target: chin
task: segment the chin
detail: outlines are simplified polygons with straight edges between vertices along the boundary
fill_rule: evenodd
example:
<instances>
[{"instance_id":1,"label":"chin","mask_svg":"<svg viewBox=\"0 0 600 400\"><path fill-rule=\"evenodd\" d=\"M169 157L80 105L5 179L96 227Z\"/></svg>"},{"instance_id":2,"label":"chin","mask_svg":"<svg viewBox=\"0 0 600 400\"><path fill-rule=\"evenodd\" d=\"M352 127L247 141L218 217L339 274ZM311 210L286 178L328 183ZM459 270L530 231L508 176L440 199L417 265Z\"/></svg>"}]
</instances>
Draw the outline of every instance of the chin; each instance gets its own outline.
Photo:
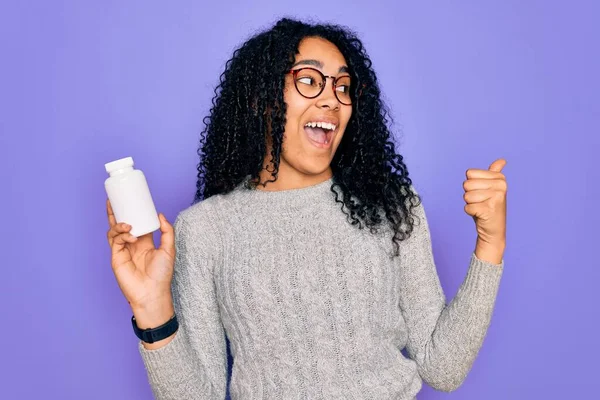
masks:
<instances>
[{"instance_id":1,"label":"chin","mask_svg":"<svg viewBox=\"0 0 600 400\"><path fill-rule=\"evenodd\" d=\"M329 169L330 165L330 163L318 162L312 163L308 163L305 162L301 163L298 169L307 175L319 175L324 173Z\"/></svg>"}]
</instances>

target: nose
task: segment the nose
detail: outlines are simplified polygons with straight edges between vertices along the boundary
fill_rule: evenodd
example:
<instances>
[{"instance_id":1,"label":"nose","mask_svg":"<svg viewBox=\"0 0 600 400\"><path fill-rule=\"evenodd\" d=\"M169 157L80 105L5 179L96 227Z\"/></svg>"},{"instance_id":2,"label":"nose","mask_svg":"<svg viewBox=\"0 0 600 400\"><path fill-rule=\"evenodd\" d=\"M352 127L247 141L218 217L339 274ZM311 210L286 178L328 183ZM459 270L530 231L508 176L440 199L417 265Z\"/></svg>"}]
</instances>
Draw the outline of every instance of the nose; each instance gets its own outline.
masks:
<instances>
[{"instance_id":1,"label":"nose","mask_svg":"<svg viewBox=\"0 0 600 400\"><path fill-rule=\"evenodd\" d=\"M326 108L334 110L338 110L340 107L340 103L335 95L334 90L335 90L333 86L334 78L330 77L325 77L325 87L321 93L317 98L317 103L316 105L320 108Z\"/></svg>"}]
</instances>

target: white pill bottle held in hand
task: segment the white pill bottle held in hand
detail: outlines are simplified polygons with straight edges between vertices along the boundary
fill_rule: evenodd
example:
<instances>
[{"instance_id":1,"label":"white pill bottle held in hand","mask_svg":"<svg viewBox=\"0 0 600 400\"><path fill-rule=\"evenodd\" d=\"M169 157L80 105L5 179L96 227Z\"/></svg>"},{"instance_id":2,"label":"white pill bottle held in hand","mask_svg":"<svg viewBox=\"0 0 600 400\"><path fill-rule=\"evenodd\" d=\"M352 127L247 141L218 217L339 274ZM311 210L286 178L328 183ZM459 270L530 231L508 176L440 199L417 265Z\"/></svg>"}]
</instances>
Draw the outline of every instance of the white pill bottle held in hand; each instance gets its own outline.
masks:
<instances>
[{"instance_id":1,"label":"white pill bottle held in hand","mask_svg":"<svg viewBox=\"0 0 600 400\"><path fill-rule=\"evenodd\" d=\"M104 164L106 171L110 175L105 182L105 188L117 223L127 223L132 227L129 233L136 237L144 235L157 230L160 228L160 221L145 176L141 170L133 168L134 164L132 157L127 157Z\"/></svg>"}]
</instances>

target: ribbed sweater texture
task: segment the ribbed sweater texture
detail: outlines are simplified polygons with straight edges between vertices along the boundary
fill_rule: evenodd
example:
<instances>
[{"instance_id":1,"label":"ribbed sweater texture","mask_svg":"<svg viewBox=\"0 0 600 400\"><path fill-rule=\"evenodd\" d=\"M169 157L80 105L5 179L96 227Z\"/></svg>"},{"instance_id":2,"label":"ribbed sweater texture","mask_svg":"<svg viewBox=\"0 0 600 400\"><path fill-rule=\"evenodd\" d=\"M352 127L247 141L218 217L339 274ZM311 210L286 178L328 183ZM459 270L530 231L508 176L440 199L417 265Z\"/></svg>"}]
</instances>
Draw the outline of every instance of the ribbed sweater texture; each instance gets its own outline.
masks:
<instances>
[{"instance_id":1,"label":"ribbed sweater texture","mask_svg":"<svg viewBox=\"0 0 600 400\"><path fill-rule=\"evenodd\" d=\"M435 266L429 228L423 205L418 205L416 225L409 239L400 243L400 257L391 257L394 250L389 227L373 233L349 223L331 189L332 179L301 189L266 191L249 188L245 182L226 195L215 195L180 212L174 223L177 254L172 289L174 305L181 326L170 343L154 351L137 344L156 400L225 399L228 379L226 336L229 340L233 361L229 392L231 400L280 399L415 399L424 382L440 391L453 391L461 385L473 365L490 323L505 262L494 264L478 259L474 252L465 260L466 276L453 299L447 303Z\"/></svg>"}]
</instances>

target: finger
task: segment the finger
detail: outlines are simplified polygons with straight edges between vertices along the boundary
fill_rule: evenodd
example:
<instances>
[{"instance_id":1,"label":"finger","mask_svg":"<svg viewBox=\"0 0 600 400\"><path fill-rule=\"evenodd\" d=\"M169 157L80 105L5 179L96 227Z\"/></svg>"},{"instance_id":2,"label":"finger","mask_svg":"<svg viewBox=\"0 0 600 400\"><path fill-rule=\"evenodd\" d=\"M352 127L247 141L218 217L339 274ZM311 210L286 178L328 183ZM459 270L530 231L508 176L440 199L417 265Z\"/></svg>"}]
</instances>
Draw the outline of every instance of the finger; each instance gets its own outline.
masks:
<instances>
[{"instance_id":1,"label":"finger","mask_svg":"<svg viewBox=\"0 0 600 400\"><path fill-rule=\"evenodd\" d=\"M494 190L475 190L469 191L464 193L463 197L466 203L469 204L476 203L480 203L486 201L494 196Z\"/></svg>"},{"instance_id":2,"label":"finger","mask_svg":"<svg viewBox=\"0 0 600 400\"><path fill-rule=\"evenodd\" d=\"M108 231L107 235L109 242L112 246L113 239L120 234L128 232L131 230L131 225L129 225L125 223L119 223L115 225Z\"/></svg>"},{"instance_id":3,"label":"finger","mask_svg":"<svg viewBox=\"0 0 600 400\"><path fill-rule=\"evenodd\" d=\"M135 243L137 238L132 235L128 233L124 233L115 237L114 243L111 247L112 251L112 263L113 269L117 274L117 270L121 268L125 268L133 272L135 269L135 264L133 264L131 257L131 252L126 248L127 244L131 245Z\"/></svg>"},{"instance_id":4,"label":"finger","mask_svg":"<svg viewBox=\"0 0 600 400\"><path fill-rule=\"evenodd\" d=\"M506 190L507 185L506 180L494 179L468 179L463 182L463 187L465 191L476 190Z\"/></svg>"},{"instance_id":5,"label":"finger","mask_svg":"<svg viewBox=\"0 0 600 400\"><path fill-rule=\"evenodd\" d=\"M505 166L507 162L506 160L501 158L496 160L490 165L489 170L495 172L501 172L502 170Z\"/></svg>"},{"instance_id":6,"label":"finger","mask_svg":"<svg viewBox=\"0 0 600 400\"><path fill-rule=\"evenodd\" d=\"M161 234L160 243L160 248L167 252L171 257L175 258L175 236L173 227L162 213L159 213L160 227Z\"/></svg>"},{"instance_id":7,"label":"finger","mask_svg":"<svg viewBox=\"0 0 600 400\"><path fill-rule=\"evenodd\" d=\"M478 169L471 168L466 171L466 179L501 179L505 180L506 178L504 174L500 172Z\"/></svg>"},{"instance_id":8,"label":"finger","mask_svg":"<svg viewBox=\"0 0 600 400\"><path fill-rule=\"evenodd\" d=\"M137 241L136 237L128 233L123 233L116 236L115 237L113 243L113 253L115 253L119 251L124 247L126 243L133 243Z\"/></svg>"},{"instance_id":9,"label":"finger","mask_svg":"<svg viewBox=\"0 0 600 400\"><path fill-rule=\"evenodd\" d=\"M110 227L114 226L116 224L116 220L113 212L111 204L109 199L108 198L106 202L107 208L107 213Z\"/></svg>"},{"instance_id":10,"label":"finger","mask_svg":"<svg viewBox=\"0 0 600 400\"><path fill-rule=\"evenodd\" d=\"M482 205L479 203L469 203L471 204L466 204L464 207L464 211L469 215L475 217L480 214L481 214L482 210L481 211Z\"/></svg>"}]
</instances>

